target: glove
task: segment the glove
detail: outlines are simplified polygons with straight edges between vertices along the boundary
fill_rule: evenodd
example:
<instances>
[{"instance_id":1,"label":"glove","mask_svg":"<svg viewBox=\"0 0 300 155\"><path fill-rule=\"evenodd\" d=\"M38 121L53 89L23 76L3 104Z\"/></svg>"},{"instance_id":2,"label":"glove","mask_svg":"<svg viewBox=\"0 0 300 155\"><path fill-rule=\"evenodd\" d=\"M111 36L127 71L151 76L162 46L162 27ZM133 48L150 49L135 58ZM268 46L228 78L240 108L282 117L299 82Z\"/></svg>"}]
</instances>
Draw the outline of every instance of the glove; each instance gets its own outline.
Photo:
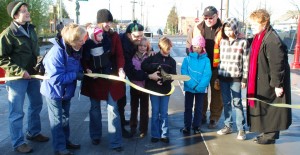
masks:
<instances>
[{"instance_id":1,"label":"glove","mask_svg":"<svg viewBox=\"0 0 300 155\"><path fill-rule=\"evenodd\" d=\"M76 79L78 80L82 80L84 75L82 72L77 72L76 75Z\"/></svg>"}]
</instances>

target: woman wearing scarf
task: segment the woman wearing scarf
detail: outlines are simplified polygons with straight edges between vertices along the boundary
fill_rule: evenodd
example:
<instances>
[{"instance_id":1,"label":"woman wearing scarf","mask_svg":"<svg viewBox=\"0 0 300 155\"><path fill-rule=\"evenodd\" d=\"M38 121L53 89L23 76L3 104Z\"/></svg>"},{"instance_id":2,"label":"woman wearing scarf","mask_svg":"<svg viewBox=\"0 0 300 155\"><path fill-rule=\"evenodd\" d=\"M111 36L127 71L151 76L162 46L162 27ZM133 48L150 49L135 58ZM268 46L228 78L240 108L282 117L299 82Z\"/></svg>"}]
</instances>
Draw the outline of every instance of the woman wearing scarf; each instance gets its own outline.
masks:
<instances>
[{"instance_id":1,"label":"woman wearing scarf","mask_svg":"<svg viewBox=\"0 0 300 155\"><path fill-rule=\"evenodd\" d=\"M262 101L248 99L247 104L247 117L251 132L256 132L261 133L253 141L259 144L274 144L275 140L279 138L279 131L287 129L291 124L291 109L287 108L279 108L262 102L266 102L272 104L276 103L287 104L291 104L290 77L290 71L287 54L287 48L274 30L270 25L270 16L268 12L262 8L251 13L250 17L251 27L254 35L255 35L251 46L248 81L247 96L249 98L255 98Z\"/></svg>"}]
</instances>

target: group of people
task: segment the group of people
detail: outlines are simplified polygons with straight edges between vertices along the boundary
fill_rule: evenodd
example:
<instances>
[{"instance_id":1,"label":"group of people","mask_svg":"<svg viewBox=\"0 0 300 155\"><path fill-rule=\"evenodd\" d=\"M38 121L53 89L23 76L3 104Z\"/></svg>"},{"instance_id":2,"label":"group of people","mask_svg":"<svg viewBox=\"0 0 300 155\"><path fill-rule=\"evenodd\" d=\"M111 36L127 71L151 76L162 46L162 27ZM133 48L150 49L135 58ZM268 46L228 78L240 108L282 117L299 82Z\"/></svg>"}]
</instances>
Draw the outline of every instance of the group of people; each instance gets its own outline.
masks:
<instances>
[{"instance_id":1,"label":"group of people","mask_svg":"<svg viewBox=\"0 0 300 155\"><path fill-rule=\"evenodd\" d=\"M203 16L203 21L198 24L188 32L186 52L188 56L184 59L181 70L182 74L190 75L191 80L184 83L185 97L184 127L180 131L184 134L190 134L190 130L193 129L195 134L199 133L200 124L206 124L207 96L207 85L211 85L210 115L208 128L211 129L215 128L223 110L225 120L224 127L216 133L222 135L233 133L233 123L232 106L236 111L236 115L237 139L242 140L246 139L245 127L247 122L251 132L256 132L260 134L253 141L259 144L274 144L279 137L279 132L288 128L291 124L291 109L274 107L271 103L291 104L290 71L287 55L287 48L270 24L270 15L265 9L259 9L252 12L250 16L250 22L254 38L245 40L245 36L239 32L239 23L237 19L232 17L227 19L223 22L218 18L218 11L214 6L209 6L204 9ZM246 117L245 118L242 102L241 93L241 89L247 87ZM194 99L195 98L194 116L192 116L192 111ZM211 62L207 63L207 56ZM209 64L209 69L205 66Z\"/></svg>"},{"instance_id":2,"label":"group of people","mask_svg":"<svg viewBox=\"0 0 300 155\"><path fill-rule=\"evenodd\" d=\"M102 118L100 100L107 101L109 147L118 152L123 151L122 144L122 137L129 138L136 134L138 129L141 139L148 134L149 106L149 97L151 102L152 111L151 124L151 142L155 143L159 141L169 144L168 109L169 95L159 96L145 93L134 88L130 89L131 102L130 133L123 127L128 123L125 119L124 110L126 103L125 86L123 82L109 79L85 76L85 74L104 74L117 76L121 78L127 77L133 83L141 87L166 95L171 89L171 80L162 80L160 72L164 71L169 74L176 74L176 62L170 55L172 44L171 40L166 37L160 38L158 45L160 51L156 53L153 52L149 41L143 37L144 27L135 21L127 26L126 33L118 34L110 29L114 18L108 9L102 9L97 12L97 25L90 30L82 26L75 24L65 25L58 36L50 40L53 44L44 59L45 75L48 79L41 81L30 76L37 73L34 69L39 53L37 41L37 35L32 24L27 3L20 1L13 1L8 4L7 9L9 15L13 20L10 26L3 31L0 36L0 66L6 70L6 77L19 76L23 79L6 81L6 85L8 93L9 111L9 125L13 148L18 152L27 153L33 150L24 140L23 125L24 114L23 109L25 93L29 99L26 139L39 142L47 142L50 138L41 134L40 112L43 104L42 94L47 103L52 139L53 148L56 155L68 155L75 154L69 149L80 149L80 144L73 143L70 139L69 115L71 100L75 93L77 80L82 80L81 94L89 97L91 105L89 113L90 118L89 131L92 144L97 145L101 143L102 131ZM255 34L249 51L249 40L245 40L238 30L238 22L236 18L229 18L222 23L215 7L210 6L204 9L203 21L194 27L189 33L187 41L187 50L188 56L184 59L181 69L181 74L190 76L191 80L184 82L185 98L184 127L180 130L185 134L189 134L191 129L198 135L201 131L201 124L206 123L207 98L208 86L213 86L215 82L219 83L221 90L211 87L211 94L209 128L215 128L220 117L224 106L225 127L216 133L222 135L232 133L233 120L231 102L236 109L237 113L236 121L238 130L237 139L246 139L245 125L246 121L241 100L241 88L245 88L247 83L247 97L256 98L263 101L253 100L247 100L247 118L250 131L262 133L255 138L255 142L259 144L273 144L279 137L279 131L288 128L291 123L291 110L286 108L277 108L261 102L265 101L271 103L291 103L289 69L286 48L270 25L270 16L267 11L261 9L253 12L250 17L253 30ZM140 123L138 123L138 107L140 107ZM194 117L191 115L195 97Z\"/></svg>"}]
</instances>

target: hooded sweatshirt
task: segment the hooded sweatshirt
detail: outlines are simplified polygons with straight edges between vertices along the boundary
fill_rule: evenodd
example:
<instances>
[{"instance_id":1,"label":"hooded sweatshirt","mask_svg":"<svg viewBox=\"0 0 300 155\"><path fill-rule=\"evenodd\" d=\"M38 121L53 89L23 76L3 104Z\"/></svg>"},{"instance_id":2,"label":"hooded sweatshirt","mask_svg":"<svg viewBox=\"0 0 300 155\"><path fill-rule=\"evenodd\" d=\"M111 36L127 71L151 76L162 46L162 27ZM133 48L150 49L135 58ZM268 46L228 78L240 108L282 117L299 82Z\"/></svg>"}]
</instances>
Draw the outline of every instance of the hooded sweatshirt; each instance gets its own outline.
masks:
<instances>
[{"instance_id":1,"label":"hooded sweatshirt","mask_svg":"<svg viewBox=\"0 0 300 155\"><path fill-rule=\"evenodd\" d=\"M224 23L222 29L222 39L220 43L220 63L218 67L218 77L221 81L228 82L237 82L241 81L246 83L248 74L248 64L249 58L246 39L240 38L238 38L239 33L238 29L239 25L238 24L238 20L235 18L228 18ZM231 43L226 35L225 36L224 30L224 26L225 24L229 24L234 33L236 37Z\"/></svg>"}]
</instances>

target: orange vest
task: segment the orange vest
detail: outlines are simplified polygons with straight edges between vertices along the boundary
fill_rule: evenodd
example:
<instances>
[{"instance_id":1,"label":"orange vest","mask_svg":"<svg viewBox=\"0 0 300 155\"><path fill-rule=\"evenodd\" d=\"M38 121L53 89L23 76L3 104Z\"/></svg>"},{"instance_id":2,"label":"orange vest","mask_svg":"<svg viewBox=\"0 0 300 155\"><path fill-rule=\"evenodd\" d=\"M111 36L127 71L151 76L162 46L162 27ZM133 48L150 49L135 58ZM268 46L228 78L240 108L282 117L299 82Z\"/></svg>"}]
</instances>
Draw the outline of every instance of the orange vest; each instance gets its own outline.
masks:
<instances>
[{"instance_id":1,"label":"orange vest","mask_svg":"<svg viewBox=\"0 0 300 155\"><path fill-rule=\"evenodd\" d=\"M215 38L214 48L213 53L213 67L218 67L220 60L220 49L219 51L220 46L220 42L222 38L221 31L221 29L217 34Z\"/></svg>"}]
</instances>

